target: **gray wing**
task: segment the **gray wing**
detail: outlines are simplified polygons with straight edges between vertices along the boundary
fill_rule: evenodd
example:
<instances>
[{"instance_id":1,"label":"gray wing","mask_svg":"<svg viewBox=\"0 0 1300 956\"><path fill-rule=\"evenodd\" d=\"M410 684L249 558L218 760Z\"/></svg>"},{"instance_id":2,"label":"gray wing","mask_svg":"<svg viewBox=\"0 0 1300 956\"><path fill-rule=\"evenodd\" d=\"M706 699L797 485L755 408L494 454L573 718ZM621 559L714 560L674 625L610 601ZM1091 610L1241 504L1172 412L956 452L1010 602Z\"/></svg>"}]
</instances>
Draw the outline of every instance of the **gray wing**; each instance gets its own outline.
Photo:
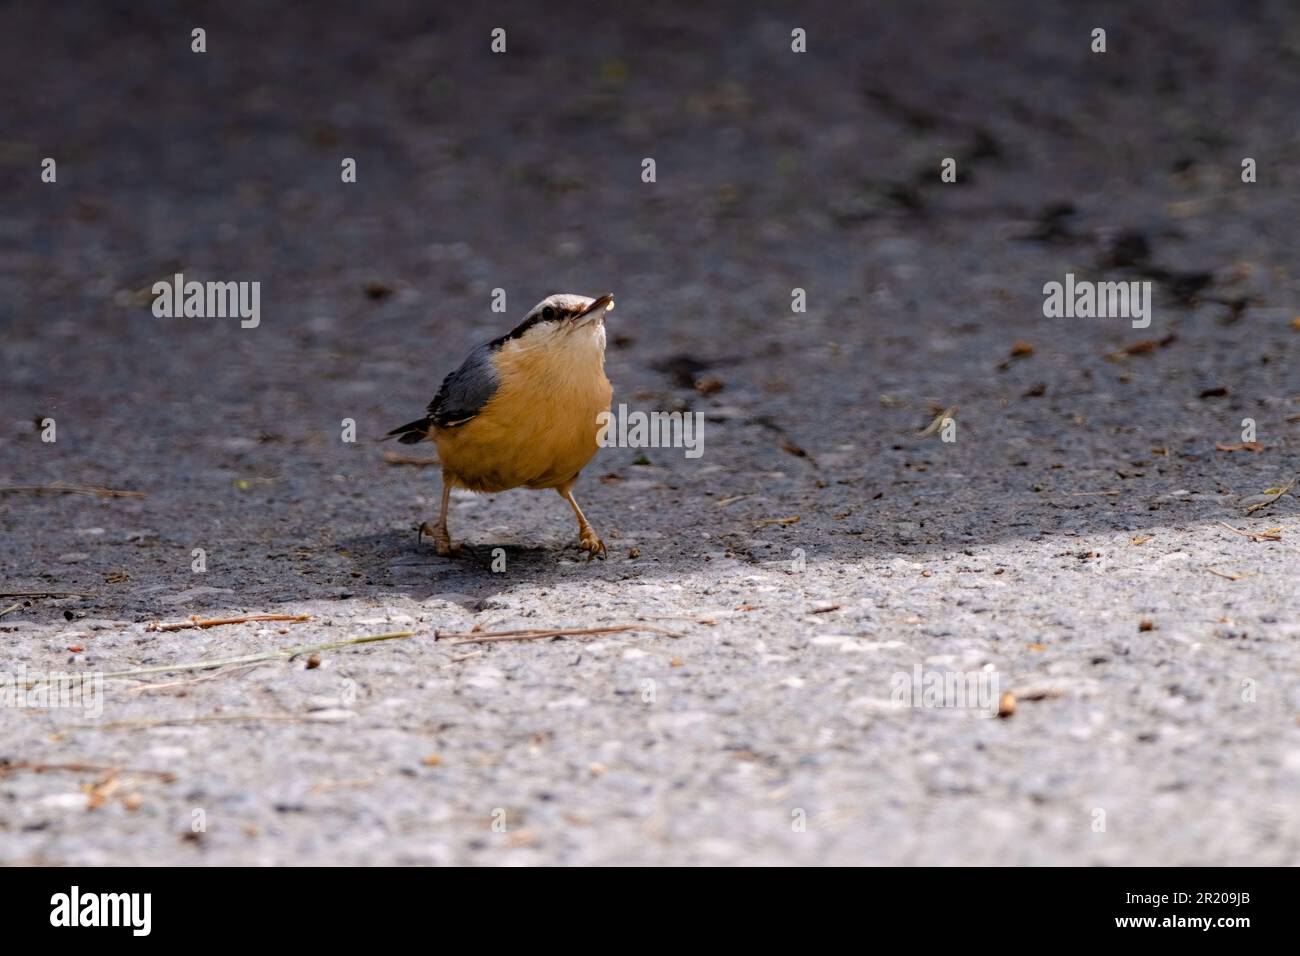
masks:
<instances>
[{"instance_id":1,"label":"gray wing","mask_svg":"<svg viewBox=\"0 0 1300 956\"><path fill-rule=\"evenodd\" d=\"M429 420L438 426L445 428L463 424L476 416L495 393L500 382L491 360L493 343L486 343L475 348L460 367L445 378L437 395L429 405L427 411Z\"/></svg>"}]
</instances>

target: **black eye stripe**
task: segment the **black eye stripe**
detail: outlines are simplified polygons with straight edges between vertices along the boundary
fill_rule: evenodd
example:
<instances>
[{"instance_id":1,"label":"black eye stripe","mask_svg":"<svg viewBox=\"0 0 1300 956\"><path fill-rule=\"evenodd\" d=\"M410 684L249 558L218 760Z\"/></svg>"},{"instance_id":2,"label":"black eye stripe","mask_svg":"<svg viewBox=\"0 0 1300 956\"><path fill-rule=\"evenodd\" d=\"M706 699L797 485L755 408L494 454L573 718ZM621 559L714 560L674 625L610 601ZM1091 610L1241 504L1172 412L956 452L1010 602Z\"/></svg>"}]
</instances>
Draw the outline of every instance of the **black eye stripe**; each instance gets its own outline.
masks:
<instances>
[{"instance_id":1,"label":"black eye stripe","mask_svg":"<svg viewBox=\"0 0 1300 956\"><path fill-rule=\"evenodd\" d=\"M577 313L577 309L564 308L558 309L548 305L530 315L510 332L493 340L487 344L490 349L498 349L507 341L521 338L533 327L543 322L555 321L566 316Z\"/></svg>"}]
</instances>

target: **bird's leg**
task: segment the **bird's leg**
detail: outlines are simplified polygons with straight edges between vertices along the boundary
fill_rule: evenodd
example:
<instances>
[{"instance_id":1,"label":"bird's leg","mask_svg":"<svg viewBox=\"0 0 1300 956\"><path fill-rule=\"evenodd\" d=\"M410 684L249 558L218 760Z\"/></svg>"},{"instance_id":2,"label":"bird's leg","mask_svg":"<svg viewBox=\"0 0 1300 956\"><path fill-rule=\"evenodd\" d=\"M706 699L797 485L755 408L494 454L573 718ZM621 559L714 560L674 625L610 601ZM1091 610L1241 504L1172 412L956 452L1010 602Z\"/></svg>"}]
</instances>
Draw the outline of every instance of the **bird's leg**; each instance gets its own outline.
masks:
<instances>
[{"instance_id":1,"label":"bird's leg","mask_svg":"<svg viewBox=\"0 0 1300 956\"><path fill-rule=\"evenodd\" d=\"M572 491L573 483L557 488L557 492L571 505L578 522L581 549L587 552L589 561L596 556L606 558L606 547L602 540L598 537L584 515L574 497Z\"/></svg>"},{"instance_id":2,"label":"bird's leg","mask_svg":"<svg viewBox=\"0 0 1300 956\"><path fill-rule=\"evenodd\" d=\"M450 494L452 486L452 479L444 470L443 477L442 494L440 511L436 525L431 526L427 521L422 523L417 533L417 545L424 534L429 534L434 540L436 553L441 556L449 556L453 551L447 526L447 522Z\"/></svg>"}]
</instances>

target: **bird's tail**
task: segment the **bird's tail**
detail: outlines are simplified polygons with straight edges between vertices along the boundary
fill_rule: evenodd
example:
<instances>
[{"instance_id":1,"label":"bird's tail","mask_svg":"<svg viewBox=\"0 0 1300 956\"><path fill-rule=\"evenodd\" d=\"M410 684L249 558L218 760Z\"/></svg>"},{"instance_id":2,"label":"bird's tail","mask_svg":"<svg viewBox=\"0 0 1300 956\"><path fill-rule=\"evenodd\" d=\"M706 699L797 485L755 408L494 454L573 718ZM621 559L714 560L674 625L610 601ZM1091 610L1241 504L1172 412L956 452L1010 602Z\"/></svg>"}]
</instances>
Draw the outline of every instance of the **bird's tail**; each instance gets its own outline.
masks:
<instances>
[{"instance_id":1,"label":"bird's tail","mask_svg":"<svg viewBox=\"0 0 1300 956\"><path fill-rule=\"evenodd\" d=\"M385 435L385 439L397 436L399 443L413 444L429 438L429 430L432 423L431 419L426 417L405 424L394 429Z\"/></svg>"}]
</instances>

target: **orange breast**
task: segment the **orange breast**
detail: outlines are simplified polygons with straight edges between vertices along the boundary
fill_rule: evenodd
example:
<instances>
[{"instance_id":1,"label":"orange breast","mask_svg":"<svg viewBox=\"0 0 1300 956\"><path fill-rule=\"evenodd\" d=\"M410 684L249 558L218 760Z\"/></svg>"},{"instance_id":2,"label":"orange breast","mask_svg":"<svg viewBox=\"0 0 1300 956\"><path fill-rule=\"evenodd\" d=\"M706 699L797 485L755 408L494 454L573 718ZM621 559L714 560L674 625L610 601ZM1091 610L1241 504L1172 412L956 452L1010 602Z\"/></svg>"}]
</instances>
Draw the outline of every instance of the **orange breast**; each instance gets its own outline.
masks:
<instances>
[{"instance_id":1,"label":"orange breast","mask_svg":"<svg viewBox=\"0 0 1300 956\"><path fill-rule=\"evenodd\" d=\"M496 492L516 487L553 488L571 481L598 451L597 436L601 428L598 415L609 410L613 390L603 371L603 349L582 345L561 349L524 348L508 342L493 358L500 382L497 392L474 419L458 427L434 431L441 462L458 483L474 491Z\"/></svg>"}]
</instances>

